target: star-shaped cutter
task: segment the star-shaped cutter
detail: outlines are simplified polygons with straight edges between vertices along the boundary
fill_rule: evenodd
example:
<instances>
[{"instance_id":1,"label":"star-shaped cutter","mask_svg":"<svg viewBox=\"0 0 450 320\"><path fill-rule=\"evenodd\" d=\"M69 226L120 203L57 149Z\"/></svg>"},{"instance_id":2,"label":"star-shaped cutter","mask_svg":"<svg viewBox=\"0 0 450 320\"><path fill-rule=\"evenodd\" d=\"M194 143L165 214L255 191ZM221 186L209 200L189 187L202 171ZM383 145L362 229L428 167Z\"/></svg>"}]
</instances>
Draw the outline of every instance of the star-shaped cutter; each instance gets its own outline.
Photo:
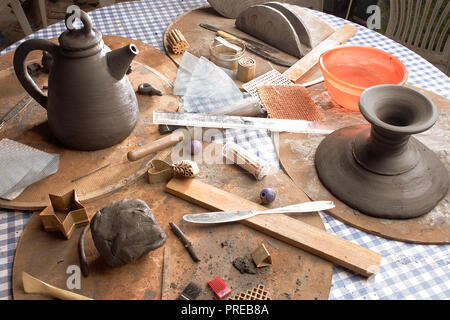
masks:
<instances>
[{"instance_id":1,"label":"star-shaped cutter","mask_svg":"<svg viewBox=\"0 0 450 320\"><path fill-rule=\"evenodd\" d=\"M50 205L45 208L40 214L40 219L46 232L59 231L63 234L65 238L70 239L70 238L76 227L88 225L89 219L85 208L79 201L75 190L72 190L62 196L49 194L50 201Z\"/></svg>"}]
</instances>

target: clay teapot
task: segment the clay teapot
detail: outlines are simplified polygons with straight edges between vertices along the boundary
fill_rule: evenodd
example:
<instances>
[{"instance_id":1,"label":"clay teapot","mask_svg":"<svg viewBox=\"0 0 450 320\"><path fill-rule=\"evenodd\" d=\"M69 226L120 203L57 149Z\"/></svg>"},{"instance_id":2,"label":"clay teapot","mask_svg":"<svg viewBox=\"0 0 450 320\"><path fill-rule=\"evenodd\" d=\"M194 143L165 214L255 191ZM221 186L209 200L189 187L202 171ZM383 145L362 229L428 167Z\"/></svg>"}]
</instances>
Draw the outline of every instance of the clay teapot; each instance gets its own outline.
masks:
<instances>
[{"instance_id":1,"label":"clay teapot","mask_svg":"<svg viewBox=\"0 0 450 320\"><path fill-rule=\"evenodd\" d=\"M106 148L121 142L129 135L136 125L139 110L136 95L126 75L130 63L139 52L136 46L132 44L112 51L103 43L101 33L92 27L91 18L84 12L80 10L80 19L83 25L81 29L69 28L66 20L67 30L60 35L58 45L48 40L40 39L32 39L24 42L16 50L14 57L14 67L17 77L24 88L41 106L47 109L48 123L51 132L58 140L68 147L80 150L94 150ZM25 60L29 52L35 50L42 50L51 54L53 60L48 80L48 97L44 95L28 74Z\"/></svg>"}]
</instances>

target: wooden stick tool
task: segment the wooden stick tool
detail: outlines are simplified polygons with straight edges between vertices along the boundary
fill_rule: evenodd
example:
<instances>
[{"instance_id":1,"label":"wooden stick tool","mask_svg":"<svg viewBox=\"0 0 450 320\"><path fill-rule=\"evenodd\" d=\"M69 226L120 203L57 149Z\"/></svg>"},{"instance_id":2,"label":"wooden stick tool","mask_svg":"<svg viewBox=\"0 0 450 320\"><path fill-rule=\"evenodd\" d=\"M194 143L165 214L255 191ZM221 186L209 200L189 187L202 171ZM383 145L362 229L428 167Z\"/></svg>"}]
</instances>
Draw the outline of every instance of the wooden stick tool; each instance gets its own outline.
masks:
<instances>
[{"instance_id":1,"label":"wooden stick tool","mask_svg":"<svg viewBox=\"0 0 450 320\"><path fill-rule=\"evenodd\" d=\"M184 130L177 130L172 133L162 138L157 140L146 146L144 146L135 150L130 151L126 154L129 161L136 161L150 154L172 146L183 140L184 136Z\"/></svg>"},{"instance_id":2,"label":"wooden stick tool","mask_svg":"<svg viewBox=\"0 0 450 320\"><path fill-rule=\"evenodd\" d=\"M171 222L169 224L171 229L174 233L184 245L194 261L199 262L200 260L193 248L191 243L189 240L182 231L175 223Z\"/></svg>"}]
</instances>

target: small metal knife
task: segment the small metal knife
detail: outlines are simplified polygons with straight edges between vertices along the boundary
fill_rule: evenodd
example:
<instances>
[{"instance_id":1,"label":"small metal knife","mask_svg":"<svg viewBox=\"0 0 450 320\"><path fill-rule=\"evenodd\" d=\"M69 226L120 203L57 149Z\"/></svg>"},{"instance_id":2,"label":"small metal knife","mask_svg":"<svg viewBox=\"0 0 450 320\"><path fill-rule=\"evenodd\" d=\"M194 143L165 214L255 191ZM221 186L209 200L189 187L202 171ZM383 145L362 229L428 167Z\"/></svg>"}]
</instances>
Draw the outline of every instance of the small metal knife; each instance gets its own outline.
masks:
<instances>
[{"instance_id":1,"label":"small metal knife","mask_svg":"<svg viewBox=\"0 0 450 320\"><path fill-rule=\"evenodd\" d=\"M222 31L228 34L237 38L245 41L246 42L269 52L276 53L280 52L279 51L270 47L265 45L265 44L258 42L248 38L242 37L227 31L218 28L208 24L204 24L202 23L198 25L208 30L216 32L218 31Z\"/></svg>"},{"instance_id":2,"label":"small metal knife","mask_svg":"<svg viewBox=\"0 0 450 320\"><path fill-rule=\"evenodd\" d=\"M263 50L252 45L247 43L246 46L247 49L252 52L276 64L287 67L290 67L294 64L290 62L273 56Z\"/></svg>"},{"instance_id":3,"label":"small metal knife","mask_svg":"<svg viewBox=\"0 0 450 320\"><path fill-rule=\"evenodd\" d=\"M331 201L313 201L311 202L306 202L284 207L260 211L248 210L224 211L195 214L188 214L183 216L183 220L193 223L204 223L202 224L223 223L243 220L261 214L295 213L312 212L331 209L335 207L334 203Z\"/></svg>"}]
</instances>

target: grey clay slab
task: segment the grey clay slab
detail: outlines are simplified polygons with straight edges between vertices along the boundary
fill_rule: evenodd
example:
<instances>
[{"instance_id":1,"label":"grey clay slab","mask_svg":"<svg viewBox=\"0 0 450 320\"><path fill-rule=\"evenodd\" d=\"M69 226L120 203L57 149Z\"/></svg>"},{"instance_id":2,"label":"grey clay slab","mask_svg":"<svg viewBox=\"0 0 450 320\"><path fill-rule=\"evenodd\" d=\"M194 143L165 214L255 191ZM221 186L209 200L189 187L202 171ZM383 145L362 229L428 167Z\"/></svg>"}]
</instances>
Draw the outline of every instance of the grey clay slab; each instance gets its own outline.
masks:
<instances>
[{"instance_id":1,"label":"grey clay slab","mask_svg":"<svg viewBox=\"0 0 450 320\"><path fill-rule=\"evenodd\" d=\"M298 36L289 20L279 10L263 5L256 5L245 10L237 18L235 23L237 28L253 36L274 46L283 51L299 58L302 58L301 44Z\"/></svg>"},{"instance_id":2,"label":"grey clay slab","mask_svg":"<svg viewBox=\"0 0 450 320\"><path fill-rule=\"evenodd\" d=\"M208 3L221 15L225 17L235 19L242 12L253 5L264 4L267 0L208 0ZM315 10L322 11L323 7L318 1L312 0L279 0L279 2L287 3L300 6L304 6Z\"/></svg>"},{"instance_id":3,"label":"grey clay slab","mask_svg":"<svg viewBox=\"0 0 450 320\"><path fill-rule=\"evenodd\" d=\"M301 45L302 54L305 55L312 47L312 42L310 33L306 25L296 11L290 5L278 2L268 2L263 5L271 7L281 12L289 21L293 27L300 41Z\"/></svg>"}]
</instances>

